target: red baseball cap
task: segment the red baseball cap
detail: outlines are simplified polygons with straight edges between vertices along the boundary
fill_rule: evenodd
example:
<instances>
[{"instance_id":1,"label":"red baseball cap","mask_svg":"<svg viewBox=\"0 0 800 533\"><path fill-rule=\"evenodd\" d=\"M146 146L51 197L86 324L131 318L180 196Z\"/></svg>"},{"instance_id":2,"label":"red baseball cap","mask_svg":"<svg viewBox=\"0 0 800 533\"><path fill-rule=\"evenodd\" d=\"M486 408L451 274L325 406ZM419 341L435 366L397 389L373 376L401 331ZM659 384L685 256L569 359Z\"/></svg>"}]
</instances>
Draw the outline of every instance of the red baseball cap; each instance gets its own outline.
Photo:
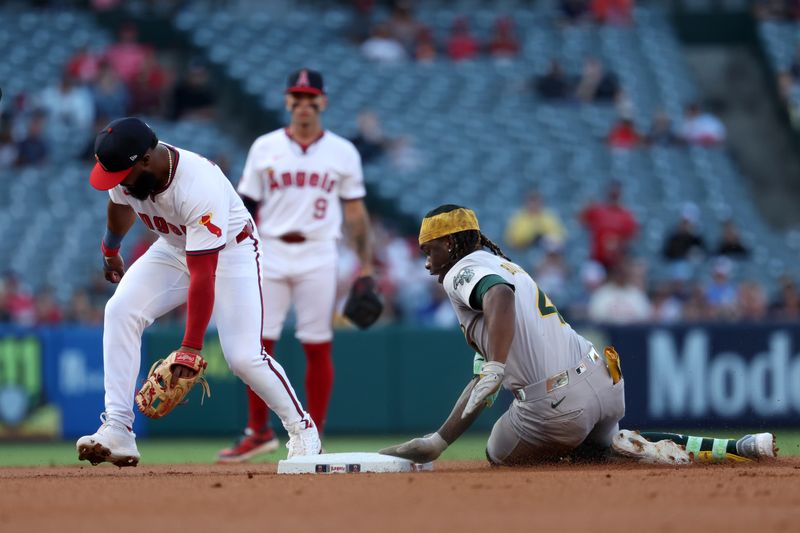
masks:
<instances>
[{"instance_id":1,"label":"red baseball cap","mask_svg":"<svg viewBox=\"0 0 800 533\"><path fill-rule=\"evenodd\" d=\"M316 71L304 68L292 73L288 78L286 93L302 93L318 95L325 94L322 75Z\"/></svg>"},{"instance_id":2,"label":"red baseball cap","mask_svg":"<svg viewBox=\"0 0 800 533\"><path fill-rule=\"evenodd\" d=\"M125 117L111 122L96 136L94 148L96 163L90 175L90 184L97 190L109 190L120 184L132 170L134 165L142 158L149 149L154 148L158 142L157 136L144 121L133 117Z\"/></svg>"}]
</instances>

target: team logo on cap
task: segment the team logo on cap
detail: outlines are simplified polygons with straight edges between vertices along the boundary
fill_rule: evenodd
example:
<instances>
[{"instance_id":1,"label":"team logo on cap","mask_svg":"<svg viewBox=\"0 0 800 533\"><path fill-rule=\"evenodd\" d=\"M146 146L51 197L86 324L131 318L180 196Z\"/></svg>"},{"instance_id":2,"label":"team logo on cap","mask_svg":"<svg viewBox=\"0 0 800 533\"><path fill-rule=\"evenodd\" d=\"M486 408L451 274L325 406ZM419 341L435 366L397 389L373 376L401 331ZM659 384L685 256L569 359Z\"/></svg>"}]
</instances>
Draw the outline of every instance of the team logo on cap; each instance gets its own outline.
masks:
<instances>
[{"instance_id":1,"label":"team logo on cap","mask_svg":"<svg viewBox=\"0 0 800 533\"><path fill-rule=\"evenodd\" d=\"M308 72L305 70L301 70L299 74L296 86L304 87L308 87L310 86L310 82L308 76Z\"/></svg>"},{"instance_id":2,"label":"team logo on cap","mask_svg":"<svg viewBox=\"0 0 800 533\"><path fill-rule=\"evenodd\" d=\"M208 231L218 237L222 237L222 230L217 226L212 223L212 212L202 216L199 221L199 224L205 226Z\"/></svg>"}]
</instances>

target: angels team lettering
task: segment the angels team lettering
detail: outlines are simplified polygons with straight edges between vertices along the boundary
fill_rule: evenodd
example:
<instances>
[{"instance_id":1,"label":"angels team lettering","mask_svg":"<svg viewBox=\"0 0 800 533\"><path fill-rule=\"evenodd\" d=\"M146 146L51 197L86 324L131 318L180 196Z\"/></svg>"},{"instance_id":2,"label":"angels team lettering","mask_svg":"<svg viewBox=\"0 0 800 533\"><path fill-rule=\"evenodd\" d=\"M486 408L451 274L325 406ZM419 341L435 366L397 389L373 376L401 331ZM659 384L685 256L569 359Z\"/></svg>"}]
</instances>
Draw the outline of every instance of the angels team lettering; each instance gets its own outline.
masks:
<instances>
[{"instance_id":1,"label":"angels team lettering","mask_svg":"<svg viewBox=\"0 0 800 533\"><path fill-rule=\"evenodd\" d=\"M306 171L286 172L282 172L279 176L272 168L268 168L267 173L270 192L283 188L293 187L304 188L317 188L329 193L332 192L337 182L337 179L331 179L328 173L321 175L317 172L307 173Z\"/></svg>"},{"instance_id":2,"label":"angels team lettering","mask_svg":"<svg viewBox=\"0 0 800 533\"><path fill-rule=\"evenodd\" d=\"M173 233L180 236L186 234L186 225L177 225L167 222L163 217L157 216L150 217L150 215L143 213L138 213L138 215L142 221L150 230L159 232L165 234Z\"/></svg>"}]
</instances>

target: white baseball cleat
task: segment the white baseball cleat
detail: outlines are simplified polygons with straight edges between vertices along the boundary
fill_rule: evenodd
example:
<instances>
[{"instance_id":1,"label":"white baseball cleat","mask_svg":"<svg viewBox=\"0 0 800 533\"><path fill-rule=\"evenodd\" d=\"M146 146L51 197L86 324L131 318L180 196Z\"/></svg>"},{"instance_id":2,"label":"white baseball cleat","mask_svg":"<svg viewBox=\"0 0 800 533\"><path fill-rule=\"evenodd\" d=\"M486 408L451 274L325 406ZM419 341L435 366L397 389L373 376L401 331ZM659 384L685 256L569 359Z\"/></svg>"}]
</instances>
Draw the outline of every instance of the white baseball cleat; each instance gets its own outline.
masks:
<instances>
[{"instance_id":1,"label":"white baseball cleat","mask_svg":"<svg viewBox=\"0 0 800 533\"><path fill-rule=\"evenodd\" d=\"M748 434L738 440L736 444L736 448L739 455L751 459L763 459L767 458L772 459L777 457L778 451L775 436L771 433L760 433L756 434Z\"/></svg>"},{"instance_id":2,"label":"white baseball cleat","mask_svg":"<svg viewBox=\"0 0 800 533\"><path fill-rule=\"evenodd\" d=\"M640 435L637 431L622 430L612 439L612 449L617 453L626 457L636 459L640 462L651 464L682 465L691 463L692 459L682 446L670 440L664 440L657 442L651 442Z\"/></svg>"},{"instance_id":3,"label":"white baseball cleat","mask_svg":"<svg viewBox=\"0 0 800 533\"><path fill-rule=\"evenodd\" d=\"M321 441L316 427L310 419L303 419L291 425L286 428L290 438L286 445L288 449L288 458L311 455L317 455L321 453Z\"/></svg>"},{"instance_id":4,"label":"white baseball cleat","mask_svg":"<svg viewBox=\"0 0 800 533\"><path fill-rule=\"evenodd\" d=\"M106 461L119 467L136 466L140 458L135 439L135 434L121 423L108 419L105 412L100 417L102 424L95 434L81 437L76 443L76 447L80 460L87 460L94 466Z\"/></svg>"}]
</instances>

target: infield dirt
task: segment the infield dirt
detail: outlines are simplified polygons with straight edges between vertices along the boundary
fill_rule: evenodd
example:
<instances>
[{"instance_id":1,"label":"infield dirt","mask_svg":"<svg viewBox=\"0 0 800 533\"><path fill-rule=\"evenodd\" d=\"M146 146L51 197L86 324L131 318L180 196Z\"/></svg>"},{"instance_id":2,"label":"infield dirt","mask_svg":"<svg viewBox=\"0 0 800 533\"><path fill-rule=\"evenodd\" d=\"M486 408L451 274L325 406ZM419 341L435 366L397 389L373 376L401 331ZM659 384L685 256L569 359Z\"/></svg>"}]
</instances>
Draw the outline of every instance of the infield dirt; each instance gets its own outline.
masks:
<instances>
[{"instance_id":1,"label":"infield dirt","mask_svg":"<svg viewBox=\"0 0 800 533\"><path fill-rule=\"evenodd\" d=\"M0 470L0 532L98 532L113 533L174 530L193 533L217 531L301 532L462 532L642 531L713 531L757 533L800 530L800 457L766 463L677 467L651 467L640 465L554 465L498 470L480 462L436 462L434 472L406 474L356 474L277 476L274 464L242 465L160 465L121 469L108 465L94 467L8 468Z\"/></svg>"}]
</instances>

